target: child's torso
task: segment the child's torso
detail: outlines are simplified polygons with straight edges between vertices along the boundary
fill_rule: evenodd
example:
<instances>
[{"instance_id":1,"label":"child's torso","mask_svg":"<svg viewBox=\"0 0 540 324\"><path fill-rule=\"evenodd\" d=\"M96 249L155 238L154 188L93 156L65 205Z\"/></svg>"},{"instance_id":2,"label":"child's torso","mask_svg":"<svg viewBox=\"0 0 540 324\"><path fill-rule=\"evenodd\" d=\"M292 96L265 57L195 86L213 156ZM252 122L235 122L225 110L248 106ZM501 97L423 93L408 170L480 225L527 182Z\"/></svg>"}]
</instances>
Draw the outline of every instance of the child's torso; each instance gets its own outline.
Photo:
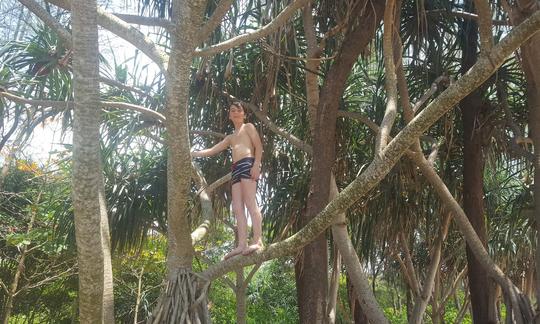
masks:
<instances>
[{"instance_id":1,"label":"child's torso","mask_svg":"<svg viewBox=\"0 0 540 324\"><path fill-rule=\"evenodd\" d=\"M232 150L233 162L235 162L243 158L248 157L254 157L254 149L253 144L250 137L245 128L243 124L240 129L231 135L230 142L230 146Z\"/></svg>"}]
</instances>

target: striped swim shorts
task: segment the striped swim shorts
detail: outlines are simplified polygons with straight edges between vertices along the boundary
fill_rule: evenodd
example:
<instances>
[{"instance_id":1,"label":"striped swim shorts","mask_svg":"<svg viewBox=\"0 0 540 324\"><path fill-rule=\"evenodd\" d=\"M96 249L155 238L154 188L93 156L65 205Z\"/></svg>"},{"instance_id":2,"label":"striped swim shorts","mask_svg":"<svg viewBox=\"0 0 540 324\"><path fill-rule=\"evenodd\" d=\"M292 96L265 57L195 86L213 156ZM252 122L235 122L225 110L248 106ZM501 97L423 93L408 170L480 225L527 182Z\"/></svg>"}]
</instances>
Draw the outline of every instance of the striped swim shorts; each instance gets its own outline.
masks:
<instances>
[{"instance_id":1,"label":"striped swim shorts","mask_svg":"<svg viewBox=\"0 0 540 324\"><path fill-rule=\"evenodd\" d=\"M253 167L255 159L252 157L247 157L239 160L233 163L231 168L232 170L232 183L233 185L241 181L241 179L251 179L251 168Z\"/></svg>"}]
</instances>

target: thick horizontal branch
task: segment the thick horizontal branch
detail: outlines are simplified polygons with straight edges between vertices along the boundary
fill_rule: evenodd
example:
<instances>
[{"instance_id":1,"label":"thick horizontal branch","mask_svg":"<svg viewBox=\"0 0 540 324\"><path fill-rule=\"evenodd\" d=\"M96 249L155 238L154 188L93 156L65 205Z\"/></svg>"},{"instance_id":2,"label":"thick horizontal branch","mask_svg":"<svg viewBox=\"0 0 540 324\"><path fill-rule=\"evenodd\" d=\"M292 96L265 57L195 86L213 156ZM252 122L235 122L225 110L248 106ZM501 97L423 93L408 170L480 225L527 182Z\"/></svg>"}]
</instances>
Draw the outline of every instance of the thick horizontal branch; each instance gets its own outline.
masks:
<instances>
[{"instance_id":1,"label":"thick horizontal branch","mask_svg":"<svg viewBox=\"0 0 540 324\"><path fill-rule=\"evenodd\" d=\"M285 24L294 14L297 10L305 6L311 0L295 0L290 4L274 19L268 24L257 30L240 35L218 44L210 46L206 48L196 50L194 55L201 56L208 56L216 54L245 43L259 39L271 34Z\"/></svg>"},{"instance_id":2,"label":"thick horizontal branch","mask_svg":"<svg viewBox=\"0 0 540 324\"><path fill-rule=\"evenodd\" d=\"M206 279L211 280L237 268L284 256L291 255L310 242L332 224L336 215L348 209L381 181L411 145L415 143L422 133L435 122L445 113L455 107L458 102L469 93L478 87L493 74L509 55L534 34L540 30L540 11L537 11L521 24L510 31L505 38L498 43L488 55L481 56L475 65L461 78L447 89L433 101L406 126L397 135L359 176L354 180L311 221L297 233L282 241L271 245L261 252L257 252L249 256L240 256L229 259L212 266L201 273Z\"/></svg>"},{"instance_id":3,"label":"thick horizontal branch","mask_svg":"<svg viewBox=\"0 0 540 324\"><path fill-rule=\"evenodd\" d=\"M173 24L168 20L160 18L152 17L147 17L138 15L124 14L114 13L113 15L119 18L125 22L131 24L150 26L155 26L164 28L170 30Z\"/></svg>"},{"instance_id":4,"label":"thick horizontal branch","mask_svg":"<svg viewBox=\"0 0 540 324\"><path fill-rule=\"evenodd\" d=\"M39 100L27 99L8 92L0 92L0 96L7 98L14 102L21 104L25 104L33 106L45 107L49 107L57 109L72 109L75 104L71 101L61 101L43 100ZM102 101L99 103L103 106L101 107L118 109L135 111L139 112L144 115L151 118L163 123L165 122L165 117L160 113L150 109L137 105L127 103L115 102Z\"/></svg>"}]
</instances>

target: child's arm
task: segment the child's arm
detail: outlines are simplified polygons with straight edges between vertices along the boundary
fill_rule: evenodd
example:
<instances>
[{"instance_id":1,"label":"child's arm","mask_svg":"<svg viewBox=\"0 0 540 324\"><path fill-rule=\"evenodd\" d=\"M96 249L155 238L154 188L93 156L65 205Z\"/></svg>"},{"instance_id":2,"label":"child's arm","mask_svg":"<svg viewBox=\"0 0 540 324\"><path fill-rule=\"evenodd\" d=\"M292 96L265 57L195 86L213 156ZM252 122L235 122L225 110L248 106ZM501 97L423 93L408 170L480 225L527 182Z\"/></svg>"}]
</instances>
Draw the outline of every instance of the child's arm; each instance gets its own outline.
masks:
<instances>
[{"instance_id":1,"label":"child's arm","mask_svg":"<svg viewBox=\"0 0 540 324\"><path fill-rule=\"evenodd\" d=\"M255 159L254 164L251 170L251 176L253 180L257 180L260 175L262 159L262 154L263 150L262 147L262 143L258 133L254 125L250 123L246 124L246 129L249 136L253 145L255 152L254 151Z\"/></svg>"},{"instance_id":2,"label":"child's arm","mask_svg":"<svg viewBox=\"0 0 540 324\"><path fill-rule=\"evenodd\" d=\"M228 148L230 139L229 135L228 135L221 141L212 147L212 148L200 150L201 151L195 151L191 152L191 156L194 157L206 157L215 155Z\"/></svg>"}]
</instances>

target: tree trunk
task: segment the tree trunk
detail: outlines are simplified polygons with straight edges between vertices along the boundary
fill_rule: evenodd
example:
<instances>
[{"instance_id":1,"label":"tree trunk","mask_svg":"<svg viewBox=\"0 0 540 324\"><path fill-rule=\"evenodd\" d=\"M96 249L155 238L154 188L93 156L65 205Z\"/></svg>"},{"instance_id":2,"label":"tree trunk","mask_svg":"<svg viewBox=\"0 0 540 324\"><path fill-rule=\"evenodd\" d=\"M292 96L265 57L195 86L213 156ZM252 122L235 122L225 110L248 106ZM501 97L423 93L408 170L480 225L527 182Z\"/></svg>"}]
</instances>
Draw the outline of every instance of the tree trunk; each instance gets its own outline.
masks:
<instances>
[{"instance_id":1,"label":"tree trunk","mask_svg":"<svg viewBox=\"0 0 540 324\"><path fill-rule=\"evenodd\" d=\"M483 191L483 178L484 166L483 145L482 112L483 106L481 89L476 89L460 102L463 125L463 199L464 211L484 246L487 246L487 232L484 212ZM488 323L495 322L489 311L489 304L492 300L490 280L486 272L467 245L467 252L469 283L472 310L474 323ZM463 24L463 45L462 72L464 73L476 63L477 57L478 31L477 23L472 20L466 20ZM472 8L471 2L466 0L467 7Z\"/></svg>"},{"instance_id":2,"label":"tree trunk","mask_svg":"<svg viewBox=\"0 0 540 324\"><path fill-rule=\"evenodd\" d=\"M327 318L328 324L335 324L336 320L336 308L338 296L340 278L341 268L341 255L336 245L334 244L334 249L333 265L332 274L330 278L330 283L328 291ZM333 197L329 198L333 200Z\"/></svg>"},{"instance_id":3,"label":"tree trunk","mask_svg":"<svg viewBox=\"0 0 540 324\"><path fill-rule=\"evenodd\" d=\"M76 0L72 1L74 97L73 154L73 198L79 274L79 317L81 323L114 323L113 288L109 230L100 152L100 136L99 131L101 116L99 105L98 35L97 24L97 7L96 0Z\"/></svg>"},{"instance_id":4,"label":"tree trunk","mask_svg":"<svg viewBox=\"0 0 540 324\"><path fill-rule=\"evenodd\" d=\"M203 13L206 5L205 0L187 1L173 0L172 20L175 24L171 34L171 50L166 77L166 121L168 154L167 167L167 215L168 227L167 286L162 292L154 313L148 319L148 323L184 323L199 322L206 323L210 321L207 306L207 294L208 283L199 282L197 275L192 272L193 250L190 225L186 210L191 182L191 165L188 123L188 107L190 76L190 69L197 38L197 31L202 22Z\"/></svg>"},{"instance_id":5,"label":"tree trunk","mask_svg":"<svg viewBox=\"0 0 540 324\"><path fill-rule=\"evenodd\" d=\"M240 268L236 270L236 286L235 290L236 302L236 312L237 324L245 324L247 319L247 300L246 295L248 282L245 282L244 273L244 268Z\"/></svg>"},{"instance_id":6,"label":"tree trunk","mask_svg":"<svg viewBox=\"0 0 540 324\"><path fill-rule=\"evenodd\" d=\"M315 217L328 203L330 176L335 157L335 135L337 112L347 78L362 49L370 42L374 35L374 26L377 26L382 16L384 2L376 1L372 6L359 3L351 17L357 17L359 24L351 27L345 36L340 50L334 63L327 74L320 96L315 122L314 130L312 174L306 212L298 224L302 227ZM323 323L326 318L326 303L328 285L327 262L327 245L325 236L323 232L320 236L305 247L295 265L300 323Z\"/></svg>"},{"instance_id":7,"label":"tree trunk","mask_svg":"<svg viewBox=\"0 0 540 324\"><path fill-rule=\"evenodd\" d=\"M350 310L352 315L354 324L369 324L368 318L362 308L361 308L357 293L356 294L355 289L347 274L347 288L349 303Z\"/></svg>"},{"instance_id":8,"label":"tree trunk","mask_svg":"<svg viewBox=\"0 0 540 324\"><path fill-rule=\"evenodd\" d=\"M138 314L141 300L142 296L142 283L144 272L144 265L143 265L140 272L137 276L138 283L137 288L136 302L135 306L134 315L134 319L133 324L138 324Z\"/></svg>"},{"instance_id":9,"label":"tree trunk","mask_svg":"<svg viewBox=\"0 0 540 324\"><path fill-rule=\"evenodd\" d=\"M540 34L537 33L527 41L521 45L521 51L523 60L522 65L527 82L527 86L526 90L529 109L529 118L530 136L532 140L534 149L534 189L533 193L535 222L537 243L535 256L536 280L535 285L537 305L536 313L539 322L540 304L540 266L540 169L540 71L538 67L540 66ZM515 19L516 24L520 23L536 11L540 9L540 4L534 0L519 0L517 8L514 9L512 14Z\"/></svg>"}]
</instances>

